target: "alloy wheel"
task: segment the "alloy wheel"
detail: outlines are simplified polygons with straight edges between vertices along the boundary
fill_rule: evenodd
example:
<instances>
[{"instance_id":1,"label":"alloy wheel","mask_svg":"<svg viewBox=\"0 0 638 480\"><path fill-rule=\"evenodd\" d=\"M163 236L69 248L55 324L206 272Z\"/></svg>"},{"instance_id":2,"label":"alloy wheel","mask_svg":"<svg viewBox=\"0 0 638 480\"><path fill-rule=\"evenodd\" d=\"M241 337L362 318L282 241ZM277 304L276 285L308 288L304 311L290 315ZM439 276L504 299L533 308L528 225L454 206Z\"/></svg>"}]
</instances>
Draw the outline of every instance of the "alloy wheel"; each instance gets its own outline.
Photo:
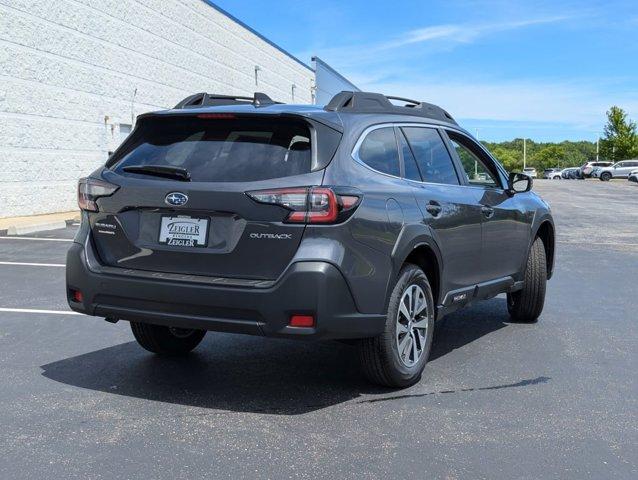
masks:
<instances>
[{"instance_id":1,"label":"alloy wheel","mask_svg":"<svg viewBox=\"0 0 638 480\"><path fill-rule=\"evenodd\" d=\"M419 285L413 284L406 288L400 300L396 321L396 331L395 338L399 356L402 363L409 367L414 366L420 359L426 347L428 332L429 314L430 316L425 293Z\"/></svg>"}]
</instances>

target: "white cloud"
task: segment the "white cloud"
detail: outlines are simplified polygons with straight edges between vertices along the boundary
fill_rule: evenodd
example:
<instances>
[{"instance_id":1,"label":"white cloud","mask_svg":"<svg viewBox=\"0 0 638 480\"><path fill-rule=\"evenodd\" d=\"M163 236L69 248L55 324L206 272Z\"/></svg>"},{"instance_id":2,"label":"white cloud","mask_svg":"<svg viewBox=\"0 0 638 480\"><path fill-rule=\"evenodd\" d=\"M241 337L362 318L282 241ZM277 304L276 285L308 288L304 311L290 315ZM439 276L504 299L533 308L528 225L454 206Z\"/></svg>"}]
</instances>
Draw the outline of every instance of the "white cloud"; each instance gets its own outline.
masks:
<instances>
[{"instance_id":1,"label":"white cloud","mask_svg":"<svg viewBox=\"0 0 638 480\"><path fill-rule=\"evenodd\" d=\"M444 49L448 49L454 45L471 43L482 37L500 32L514 30L536 25L559 22L574 18L572 15L557 15L531 18L523 20L512 20L488 23L467 23L434 25L408 31L386 41L355 45L350 45L322 48L312 52L298 52L299 58L306 58L316 54L336 64L347 65L361 65L385 55L410 55L414 53L401 48L403 47L436 42ZM432 45L428 45L429 53L433 52Z\"/></svg>"},{"instance_id":2,"label":"white cloud","mask_svg":"<svg viewBox=\"0 0 638 480\"><path fill-rule=\"evenodd\" d=\"M381 41L358 45L334 46L316 52L362 89L413 98L441 105L457 118L480 120L487 125L492 122L500 124L499 128L507 128L508 121L513 128L547 128L582 133L583 138L590 138L602 129L606 110L612 105L618 105L625 109L633 119L638 120L638 93L631 78L612 78L601 73L598 78L576 78L563 77L539 79L537 70L530 71L537 79L520 78L526 72L517 72L517 78L499 78L499 71L478 71L471 75L459 72L459 65L448 66L439 62L436 54L476 42L487 36L545 24L549 24L593 17L594 12L584 9L576 13L560 12L554 15L541 14L507 18L499 21L438 24L407 31Z\"/></svg>"},{"instance_id":3,"label":"white cloud","mask_svg":"<svg viewBox=\"0 0 638 480\"><path fill-rule=\"evenodd\" d=\"M536 25L559 22L573 18L567 14L557 16L541 17L522 20L488 23L451 24L430 26L424 28L408 31L397 39L380 47L383 48L396 48L412 44L427 42L438 40L452 41L458 43L469 43L483 36L499 32L518 29Z\"/></svg>"},{"instance_id":4,"label":"white cloud","mask_svg":"<svg viewBox=\"0 0 638 480\"><path fill-rule=\"evenodd\" d=\"M611 105L618 104L628 111L634 119L638 114L638 92L630 93L608 94L612 89L601 88L601 83L593 84L567 81L559 82L506 81L482 82L468 82L421 79L417 82L371 82L363 85L359 85L362 89L409 97L438 104L457 118L520 122L554 122L587 132L596 132L602 128L605 112Z\"/></svg>"}]
</instances>

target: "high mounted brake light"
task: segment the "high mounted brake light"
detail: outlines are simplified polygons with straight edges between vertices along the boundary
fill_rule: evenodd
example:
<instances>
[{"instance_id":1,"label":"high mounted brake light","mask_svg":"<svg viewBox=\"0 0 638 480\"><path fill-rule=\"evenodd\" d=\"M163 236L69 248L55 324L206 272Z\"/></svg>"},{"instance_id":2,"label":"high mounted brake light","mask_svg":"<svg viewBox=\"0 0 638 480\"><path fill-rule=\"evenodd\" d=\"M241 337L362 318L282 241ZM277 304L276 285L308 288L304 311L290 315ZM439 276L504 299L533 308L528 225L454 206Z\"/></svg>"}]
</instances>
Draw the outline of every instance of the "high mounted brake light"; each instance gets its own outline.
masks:
<instances>
[{"instance_id":1,"label":"high mounted brake light","mask_svg":"<svg viewBox=\"0 0 638 480\"><path fill-rule=\"evenodd\" d=\"M324 187L297 187L293 188L286 188L247 192L247 196L260 203L278 205L291 211L284 221L288 223L331 224L345 220L347 214L358 205L359 197L352 195L338 195L332 188Z\"/></svg>"},{"instance_id":2,"label":"high mounted brake light","mask_svg":"<svg viewBox=\"0 0 638 480\"><path fill-rule=\"evenodd\" d=\"M207 113L205 114L199 114L198 113L197 118L202 119L234 119L237 117L233 114L229 113Z\"/></svg>"},{"instance_id":3,"label":"high mounted brake light","mask_svg":"<svg viewBox=\"0 0 638 480\"><path fill-rule=\"evenodd\" d=\"M78 183L78 205L81 210L87 211L98 212L98 207L96 201L98 198L112 195L120 187L104 181L87 177L85 178L81 178Z\"/></svg>"}]
</instances>

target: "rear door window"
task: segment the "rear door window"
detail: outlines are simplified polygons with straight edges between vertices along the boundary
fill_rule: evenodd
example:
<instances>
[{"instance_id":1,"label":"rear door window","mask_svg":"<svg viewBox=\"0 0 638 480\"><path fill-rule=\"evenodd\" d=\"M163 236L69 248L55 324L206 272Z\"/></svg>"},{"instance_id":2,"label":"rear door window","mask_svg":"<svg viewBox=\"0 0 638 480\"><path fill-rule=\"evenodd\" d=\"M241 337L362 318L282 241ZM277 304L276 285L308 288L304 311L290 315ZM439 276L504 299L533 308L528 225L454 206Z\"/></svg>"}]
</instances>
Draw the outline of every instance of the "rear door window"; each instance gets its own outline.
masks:
<instances>
[{"instance_id":1,"label":"rear door window","mask_svg":"<svg viewBox=\"0 0 638 480\"><path fill-rule=\"evenodd\" d=\"M402 129L405 134L415 158L422 177L425 182L454 185L460 184L452 159L438 131L432 128L414 127L404 127Z\"/></svg>"},{"instance_id":2,"label":"rear door window","mask_svg":"<svg viewBox=\"0 0 638 480\"><path fill-rule=\"evenodd\" d=\"M137 165L144 166L148 165L169 166L184 168L190 173L192 181L211 182L248 182L310 173L312 163L310 130L303 121L283 120L235 119L202 119L194 117L165 117L143 121L128 142L112 157L107 166L123 175L137 175L123 171L123 167Z\"/></svg>"},{"instance_id":3,"label":"rear door window","mask_svg":"<svg viewBox=\"0 0 638 480\"><path fill-rule=\"evenodd\" d=\"M393 127L382 127L374 130L367 134L360 146L358 150L358 156L359 160L375 170L379 172L395 176L400 176L399 158L394 129Z\"/></svg>"}]
</instances>

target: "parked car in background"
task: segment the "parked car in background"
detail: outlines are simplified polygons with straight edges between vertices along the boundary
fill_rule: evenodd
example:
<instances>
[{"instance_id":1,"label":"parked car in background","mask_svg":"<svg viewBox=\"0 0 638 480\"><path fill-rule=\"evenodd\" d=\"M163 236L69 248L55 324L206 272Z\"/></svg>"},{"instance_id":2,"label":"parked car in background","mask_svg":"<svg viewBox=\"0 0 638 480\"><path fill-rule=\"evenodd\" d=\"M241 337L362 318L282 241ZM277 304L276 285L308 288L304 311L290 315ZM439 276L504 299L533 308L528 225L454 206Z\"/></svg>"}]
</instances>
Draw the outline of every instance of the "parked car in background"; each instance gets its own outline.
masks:
<instances>
[{"instance_id":1,"label":"parked car in background","mask_svg":"<svg viewBox=\"0 0 638 480\"><path fill-rule=\"evenodd\" d=\"M568 167L570 168L566 168L561 171L561 175L562 179L574 179L578 178L576 173L580 171L580 167Z\"/></svg>"},{"instance_id":2,"label":"parked car in background","mask_svg":"<svg viewBox=\"0 0 638 480\"><path fill-rule=\"evenodd\" d=\"M523 173L529 176L534 179L537 178L537 172L535 168L531 167L528 167L523 169Z\"/></svg>"},{"instance_id":3,"label":"parked car in background","mask_svg":"<svg viewBox=\"0 0 638 480\"><path fill-rule=\"evenodd\" d=\"M563 173L564 169L556 169L550 174L548 178L554 180L560 180L564 177L562 177L562 171Z\"/></svg>"},{"instance_id":4,"label":"parked car in background","mask_svg":"<svg viewBox=\"0 0 638 480\"><path fill-rule=\"evenodd\" d=\"M609 167L613 165L613 162L602 161L591 161L593 162L588 162L584 164L584 165L580 167L581 173L583 178L587 178L591 177L593 172L595 168L600 167Z\"/></svg>"},{"instance_id":5,"label":"parked car in background","mask_svg":"<svg viewBox=\"0 0 638 480\"><path fill-rule=\"evenodd\" d=\"M557 175L558 175L560 179L560 173L561 169L559 168L548 168L543 171L542 178L548 179L552 179L553 178Z\"/></svg>"},{"instance_id":6,"label":"parked car in background","mask_svg":"<svg viewBox=\"0 0 638 480\"><path fill-rule=\"evenodd\" d=\"M608 181L614 178L628 178L631 172L638 169L638 159L632 159L618 162L612 166L606 167L602 167L598 175L601 181Z\"/></svg>"},{"instance_id":7,"label":"parked car in background","mask_svg":"<svg viewBox=\"0 0 638 480\"><path fill-rule=\"evenodd\" d=\"M638 169L631 172L628 177L628 180L632 182L638 183Z\"/></svg>"}]
</instances>

